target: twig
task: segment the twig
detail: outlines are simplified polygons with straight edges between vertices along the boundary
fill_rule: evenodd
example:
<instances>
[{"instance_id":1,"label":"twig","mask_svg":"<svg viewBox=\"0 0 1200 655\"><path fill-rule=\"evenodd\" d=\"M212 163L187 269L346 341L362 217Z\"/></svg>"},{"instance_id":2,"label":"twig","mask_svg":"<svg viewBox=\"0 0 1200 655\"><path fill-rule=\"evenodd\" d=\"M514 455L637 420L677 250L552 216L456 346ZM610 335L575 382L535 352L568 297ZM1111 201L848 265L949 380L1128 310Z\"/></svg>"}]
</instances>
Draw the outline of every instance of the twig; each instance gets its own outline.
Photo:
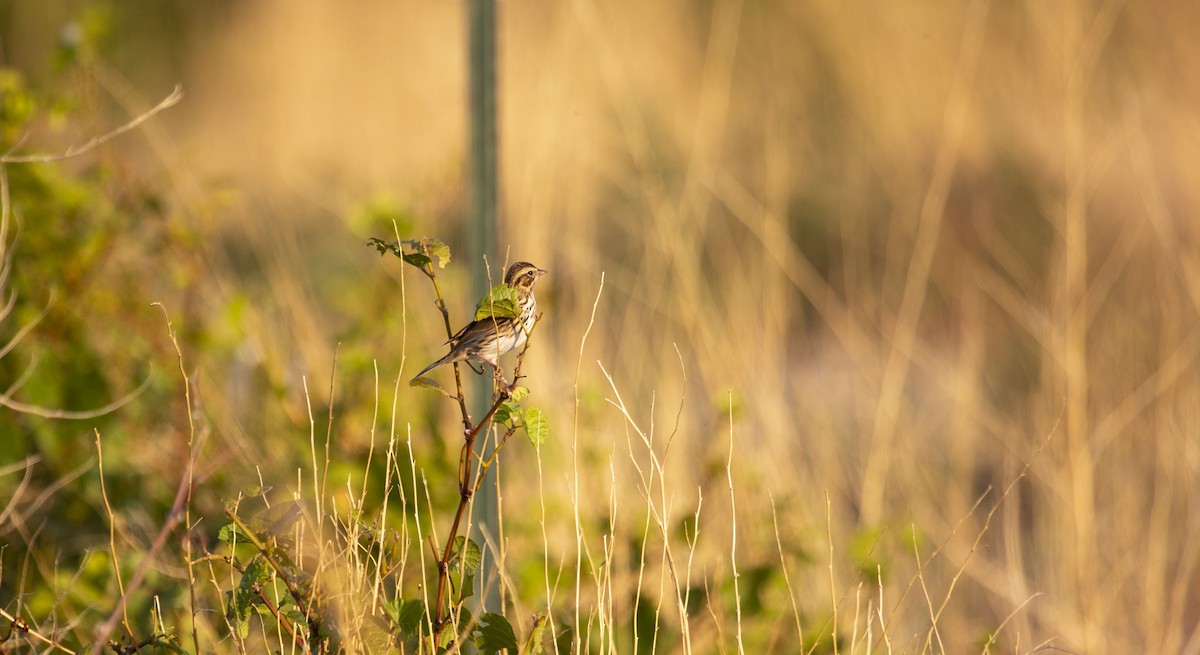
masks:
<instances>
[{"instance_id":1,"label":"twig","mask_svg":"<svg viewBox=\"0 0 1200 655\"><path fill-rule=\"evenodd\" d=\"M192 640L195 652L201 653L196 620L198 605L196 595L196 580L193 567L192 554L192 540L189 535L192 528L190 513L193 489L194 458L198 447L195 443L196 429L194 417L195 413L191 393L191 380L187 374L181 349L179 345L176 332L164 305L156 302L151 304L159 307L166 321L168 335L176 352L178 366L184 385L184 395L188 419L189 432L187 438L188 459L189 463L186 476L187 493L185 501L185 517L184 554L187 567L191 613L190 619Z\"/></svg>"},{"instance_id":2,"label":"twig","mask_svg":"<svg viewBox=\"0 0 1200 655\"><path fill-rule=\"evenodd\" d=\"M64 153L56 154L14 155L11 150L0 157L0 164L17 163L44 163L64 160L84 154L94 148L134 129L160 112L177 104L183 97L182 85L176 85L172 93L151 109L110 132L93 138L82 145L69 147Z\"/></svg>"},{"instance_id":3,"label":"twig","mask_svg":"<svg viewBox=\"0 0 1200 655\"><path fill-rule=\"evenodd\" d=\"M192 463L190 460L177 488L174 500L162 527L156 536L145 556L144 556L126 588L118 605L104 622L96 630L97 638L91 651L93 655L97 655L115 627L116 622L124 613L128 597L140 588L150 563L165 543L168 536L184 517L182 510L189 493Z\"/></svg>"},{"instance_id":4,"label":"twig","mask_svg":"<svg viewBox=\"0 0 1200 655\"><path fill-rule=\"evenodd\" d=\"M23 620L12 615L0 608L0 617L10 621L13 629L20 633L27 634L50 647L55 648L70 655L75 655L75 652L39 632L30 626Z\"/></svg>"},{"instance_id":5,"label":"twig","mask_svg":"<svg viewBox=\"0 0 1200 655\"><path fill-rule=\"evenodd\" d=\"M475 441L484 428L490 425L496 412L510 398L510 388L503 388L498 391L495 401L484 417L472 427L464 410L464 423L469 426L460 456L459 479L460 501L441 555L437 562L439 576L435 601L434 624L434 632L435 642L446 622L444 613L449 570L449 563L453 554L453 548L462 519L478 488L477 484L472 485L471 466ZM513 373L514 384L519 378L525 355L531 344L529 337L519 354ZM487 462L488 467L511 435L506 435L505 439L498 444ZM458 400L465 411L465 400L460 387ZM530 335L540 320L540 315L530 330Z\"/></svg>"},{"instance_id":6,"label":"twig","mask_svg":"<svg viewBox=\"0 0 1200 655\"><path fill-rule=\"evenodd\" d=\"M122 397L97 409L76 411L70 410L45 408L27 404L17 401L6 395L0 395L0 405L4 406L15 411L50 419L87 420L99 417L119 409L138 397L150 385L149 375L138 388Z\"/></svg>"},{"instance_id":7,"label":"twig","mask_svg":"<svg viewBox=\"0 0 1200 655\"><path fill-rule=\"evenodd\" d=\"M313 647L319 644L319 618L315 612L311 611L311 605L296 584L292 576L285 569L271 554L271 549L258 536L237 514L232 508L227 508L225 512L230 519L250 541L263 558L276 572L295 601L298 609L306 617Z\"/></svg>"}]
</instances>

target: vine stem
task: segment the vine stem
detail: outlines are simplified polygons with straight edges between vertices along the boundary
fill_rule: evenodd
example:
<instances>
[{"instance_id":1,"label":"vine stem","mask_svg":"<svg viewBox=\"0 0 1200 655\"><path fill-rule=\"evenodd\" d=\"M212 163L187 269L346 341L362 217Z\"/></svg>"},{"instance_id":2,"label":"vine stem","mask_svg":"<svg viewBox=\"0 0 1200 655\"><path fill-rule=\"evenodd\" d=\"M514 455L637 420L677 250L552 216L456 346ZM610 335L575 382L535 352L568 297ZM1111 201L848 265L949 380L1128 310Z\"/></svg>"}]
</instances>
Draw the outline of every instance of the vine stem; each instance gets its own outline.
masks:
<instances>
[{"instance_id":1,"label":"vine stem","mask_svg":"<svg viewBox=\"0 0 1200 655\"><path fill-rule=\"evenodd\" d=\"M434 635L435 645L448 620L446 602L450 564L454 555L453 548L465 514L478 488L478 484L473 484L471 478L471 466L476 439L492 422L497 411L511 396L512 388L521 377L520 373L523 362L530 345L530 337L541 317L540 313L530 330L513 371L513 384L498 390L495 401L482 419L472 426L465 412L465 400L460 387L458 400L464 409L464 422L468 427L460 455L459 478L460 501L441 555L437 561L438 579L434 617ZM485 470L493 464L499 452L507 443L513 431L508 431L486 460L481 458L481 467Z\"/></svg>"}]
</instances>

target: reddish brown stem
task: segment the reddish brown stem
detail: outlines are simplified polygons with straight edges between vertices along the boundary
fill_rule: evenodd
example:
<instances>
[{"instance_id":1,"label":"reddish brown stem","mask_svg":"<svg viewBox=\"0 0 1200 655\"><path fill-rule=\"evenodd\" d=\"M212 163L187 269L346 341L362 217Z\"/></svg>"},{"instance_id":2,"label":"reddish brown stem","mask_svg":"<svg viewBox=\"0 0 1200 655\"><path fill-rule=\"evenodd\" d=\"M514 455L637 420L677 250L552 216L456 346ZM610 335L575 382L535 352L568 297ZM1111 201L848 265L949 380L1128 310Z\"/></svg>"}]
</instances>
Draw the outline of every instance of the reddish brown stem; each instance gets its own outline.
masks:
<instances>
[{"instance_id":1,"label":"reddish brown stem","mask_svg":"<svg viewBox=\"0 0 1200 655\"><path fill-rule=\"evenodd\" d=\"M438 573L438 584L436 597L434 629L436 638L446 623L444 612L450 560L453 554L453 547L466 510L474 494L475 488L471 481L471 465L474 442L485 426L489 425L495 414L508 397L507 392L502 391L482 420L468 431L460 458L460 470L459 474L460 500L441 558L437 561Z\"/></svg>"}]
</instances>

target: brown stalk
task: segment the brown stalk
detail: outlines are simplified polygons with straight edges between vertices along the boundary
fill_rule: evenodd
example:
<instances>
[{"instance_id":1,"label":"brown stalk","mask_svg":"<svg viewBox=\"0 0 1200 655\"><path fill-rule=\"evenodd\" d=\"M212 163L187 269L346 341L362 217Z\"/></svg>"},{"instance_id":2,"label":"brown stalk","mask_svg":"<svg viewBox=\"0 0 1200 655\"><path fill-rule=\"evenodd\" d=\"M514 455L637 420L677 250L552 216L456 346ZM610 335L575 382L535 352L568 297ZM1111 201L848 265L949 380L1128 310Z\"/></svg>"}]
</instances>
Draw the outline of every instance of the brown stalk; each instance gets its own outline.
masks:
<instances>
[{"instance_id":1,"label":"brown stalk","mask_svg":"<svg viewBox=\"0 0 1200 655\"><path fill-rule=\"evenodd\" d=\"M511 392L520 378L520 373L524 358L530 344L531 329L514 368L512 384L497 390L494 402L489 410L478 423L473 423L468 412L459 363L453 362L456 387L455 399L460 409L465 436L460 455L458 477L460 500L444 546L439 555L431 534L429 545L437 562L438 578L435 606L433 614L433 637L435 644L448 621L447 598L450 564L453 554L453 548L467 510L484 477L480 475L472 482L472 462L475 457L474 447L477 439L492 422L497 411L511 396ZM418 268L433 284L436 298L435 305L441 313L448 338L453 336L449 313L431 261ZM487 458L480 457L480 467L477 473L485 473L496 460L499 452L508 442L515 430L508 430ZM431 254L425 250L427 258Z\"/></svg>"}]
</instances>

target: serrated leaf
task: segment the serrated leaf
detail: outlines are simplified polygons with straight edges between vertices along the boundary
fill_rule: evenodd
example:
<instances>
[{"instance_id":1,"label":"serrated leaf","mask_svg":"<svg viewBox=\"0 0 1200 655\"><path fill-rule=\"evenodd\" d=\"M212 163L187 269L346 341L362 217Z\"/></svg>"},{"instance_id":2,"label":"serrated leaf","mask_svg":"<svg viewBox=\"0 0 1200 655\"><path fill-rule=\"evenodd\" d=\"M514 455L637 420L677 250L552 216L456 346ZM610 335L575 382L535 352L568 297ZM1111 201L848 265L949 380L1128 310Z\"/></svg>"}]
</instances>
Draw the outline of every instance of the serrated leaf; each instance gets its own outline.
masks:
<instances>
[{"instance_id":1,"label":"serrated leaf","mask_svg":"<svg viewBox=\"0 0 1200 655\"><path fill-rule=\"evenodd\" d=\"M520 406L511 400L508 400L503 402L497 410L493 417L494 421L501 424L507 424L515 417L521 417L521 411Z\"/></svg>"},{"instance_id":2,"label":"serrated leaf","mask_svg":"<svg viewBox=\"0 0 1200 655\"><path fill-rule=\"evenodd\" d=\"M530 441L535 448L539 447L549 436L549 426L542 411L536 408L529 408L525 410L523 418L523 426Z\"/></svg>"},{"instance_id":3,"label":"serrated leaf","mask_svg":"<svg viewBox=\"0 0 1200 655\"><path fill-rule=\"evenodd\" d=\"M423 603L419 600L415 599L406 601L400 598L400 605L396 622L398 626L405 635L416 635L425 616L425 608Z\"/></svg>"},{"instance_id":4,"label":"serrated leaf","mask_svg":"<svg viewBox=\"0 0 1200 655\"><path fill-rule=\"evenodd\" d=\"M237 632L244 637L245 625L251 615L255 613L256 607L261 601L258 591L264 583L268 581L270 576L270 570L261 556L255 556L242 572L242 576L237 587L227 594L226 618L236 625Z\"/></svg>"},{"instance_id":5,"label":"serrated leaf","mask_svg":"<svg viewBox=\"0 0 1200 655\"><path fill-rule=\"evenodd\" d=\"M290 530L303 516L303 504L299 501L294 500L276 504L250 517L246 522L247 526L258 535L265 535L278 536Z\"/></svg>"},{"instance_id":6,"label":"serrated leaf","mask_svg":"<svg viewBox=\"0 0 1200 655\"><path fill-rule=\"evenodd\" d=\"M455 399L456 397L447 391L442 385L432 378L426 377L417 377L409 381L409 387L432 389L437 391L448 398Z\"/></svg>"},{"instance_id":7,"label":"serrated leaf","mask_svg":"<svg viewBox=\"0 0 1200 655\"><path fill-rule=\"evenodd\" d=\"M444 269L451 259L451 253L449 247L443 242L437 239L427 238L428 250L431 256L438 258L438 267Z\"/></svg>"},{"instance_id":8,"label":"serrated leaf","mask_svg":"<svg viewBox=\"0 0 1200 655\"><path fill-rule=\"evenodd\" d=\"M358 632L358 637L362 640L363 650L368 653L378 653L382 654L398 652L393 641L392 636L382 620L377 617L369 617L362 624L361 628Z\"/></svg>"},{"instance_id":9,"label":"serrated leaf","mask_svg":"<svg viewBox=\"0 0 1200 655\"><path fill-rule=\"evenodd\" d=\"M238 618L240 619L233 620L236 633L242 639L248 638L249 632L249 622L248 618Z\"/></svg>"},{"instance_id":10,"label":"serrated leaf","mask_svg":"<svg viewBox=\"0 0 1200 655\"><path fill-rule=\"evenodd\" d=\"M236 524L230 523L221 527L218 532L218 539L222 542L231 545L235 543L249 543L249 539L240 529Z\"/></svg>"},{"instance_id":11,"label":"serrated leaf","mask_svg":"<svg viewBox=\"0 0 1200 655\"><path fill-rule=\"evenodd\" d=\"M473 574L479 567L482 560L482 555L481 550L477 543L472 540L462 536L457 536L455 540L451 561L457 562L460 558L467 574Z\"/></svg>"},{"instance_id":12,"label":"serrated leaf","mask_svg":"<svg viewBox=\"0 0 1200 655\"><path fill-rule=\"evenodd\" d=\"M401 256L400 244L394 241L390 242L377 238L373 237L368 239L368 245L376 248L379 252L381 256L388 252Z\"/></svg>"},{"instance_id":13,"label":"serrated leaf","mask_svg":"<svg viewBox=\"0 0 1200 655\"><path fill-rule=\"evenodd\" d=\"M545 613L539 613L534 615L533 624L530 634L520 655L541 655L544 651L543 641L545 632L549 624Z\"/></svg>"},{"instance_id":14,"label":"serrated leaf","mask_svg":"<svg viewBox=\"0 0 1200 655\"><path fill-rule=\"evenodd\" d=\"M475 575L471 573L460 574L456 572L450 574L451 585L452 589L452 597L456 604L461 604L474 596L475 590Z\"/></svg>"},{"instance_id":15,"label":"serrated leaf","mask_svg":"<svg viewBox=\"0 0 1200 655\"><path fill-rule=\"evenodd\" d=\"M401 256L404 261L418 268L423 268L433 260L422 253L407 253Z\"/></svg>"},{"instance_id":16,"label":"serrated leaf","mask_svg":"<svg viewBox=\"0 0 1200 655\"><path fill-rule=\"evenodd\" d=\"M243 500L244 499L254 498L262 495L272 488L268 486L254 485L247 485L240 490L239 494Z\"/></svg>"},{"instance_id":17,"label":"serrated leaf","mask_svg":"<svg viewBox=\"0 0 1200 655\"><path fill-rule=\"evenodd\" d=\"M421 624L425 616L424 604L418 599L408 600L400 598L394 604L383 600L381 604L385 613L392 624L396 628L407 638L417 635Z\"/></svg>"},{"instance_id":18,"label":"serrated leaf","mask_svg":"<svg viewBox=\"0 0 1200 655\"><path fill-rule=\"evenodd\" d=\"M239 583L239 588L251 590L255 585L266 583L270 577L270 568L263 557L259 556L255 556L245 568Z\"/></svg>"},{"instance_id":19,"label":"serrated leaf","mask_svg":"<svg viewBox=\"0 0 1200 655\"><path fill-rule=\"evenodd\" d=\"M512 389L509 399L515 403L521 401L530 395L530 388L522 386L517 386Z\"/></svg>"},{"instance_id":20,"label":"serrated leaf","mask_svg":"<svg viewBox=\"0 0 1200 655\"><path fill-rule=\"evenodd\" d=\"M517 290L506 285L502 284L492 287L488 294L478 302L474 320L479 320L490 317L501 318L520 318L521 312Z\"/></svg>"},{"instance_id":21,"label":"serrated leaf","mask_svg":"<svg viewBox=\"0 0 1200 655\"><path fill-rule=\"evenodd\" d=\"M292 622L294 624L304 625L308 620L305 616L294 603L289 602L278 607L280 615Z\"/></svg>"},{"instance_id":22,"label":"serrated leaf","mask_svg":"<svg viewBox=\"0 0 1200 655\"><path fill-rule=\"evenodd\" d=\"M515 633L511 625L503 615L495 613L485 612L480 616L480 620L474 632L474 643L482 651L486 653L494 653L507 649L514 651L518 649Z\"/></svg>"},{"instance_id":23,"label":"serrated leaf","mask_svg":"<svg viewBox=\"0 0 1200 655\"><path fill-rule=\"evenodd\" d=\"M441 649L448 649L452 643L456 640L456 633L452 630L443 630L437 638L438 641L437 646L439 650L436 652L446 652Z\"/></svg>"},{"instance_id":24,"label":"serrated leaf","mask_svg":"<svg viewBox=\"0 0 1200 655\"><path fill-rule=\"evenodd\" d=\"M402 257L406 262L423 269L436 257L438 268L444 268L450 262L451 256L449 247L443 242L435 238L425 237L417 240L405 240L401 242Z\"/></svg>"}]
</instances>

